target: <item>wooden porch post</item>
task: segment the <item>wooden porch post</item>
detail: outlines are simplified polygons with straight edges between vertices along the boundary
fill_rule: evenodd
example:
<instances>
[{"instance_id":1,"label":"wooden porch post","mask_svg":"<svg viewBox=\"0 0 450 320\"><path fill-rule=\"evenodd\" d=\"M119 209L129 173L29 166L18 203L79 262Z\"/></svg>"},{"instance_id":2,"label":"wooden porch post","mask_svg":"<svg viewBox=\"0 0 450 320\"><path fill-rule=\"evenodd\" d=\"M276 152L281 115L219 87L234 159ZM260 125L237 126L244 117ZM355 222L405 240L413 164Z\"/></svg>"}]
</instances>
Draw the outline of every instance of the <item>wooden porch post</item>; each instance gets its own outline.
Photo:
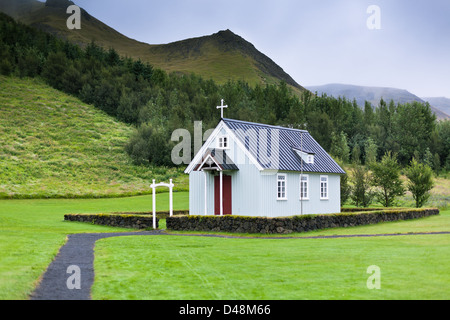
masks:
<instances>
[{"instance_id":1,"label":"wooden porch post","mask_svg":"<svg viewBox=\"0 0 450 320\"><path fill-rule=\"evenodd\" d=\"M220 216L223 216L223 173L224 172L220 171Z\"/></svg>"},{"instance_id":2,"label":"wooden porch post","mask_svg":"<svg viewBox=\"0 0 450 320\"><path fill-rule=\"evenodd\" d=\"M205 187L204 194L204 214L206 217L207 213L207 175L206 171L203 171L204 175L204 189Z\"/></svg>"}]
</instances>

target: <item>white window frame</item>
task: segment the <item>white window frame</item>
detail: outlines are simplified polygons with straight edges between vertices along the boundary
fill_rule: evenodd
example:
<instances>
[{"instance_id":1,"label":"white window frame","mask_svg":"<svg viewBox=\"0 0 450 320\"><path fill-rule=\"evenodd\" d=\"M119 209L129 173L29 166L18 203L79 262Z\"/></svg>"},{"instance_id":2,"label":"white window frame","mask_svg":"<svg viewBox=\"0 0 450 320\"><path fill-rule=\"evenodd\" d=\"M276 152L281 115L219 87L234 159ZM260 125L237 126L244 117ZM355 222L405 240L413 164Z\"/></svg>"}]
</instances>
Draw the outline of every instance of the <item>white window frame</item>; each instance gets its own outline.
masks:
<instances>
[{"instance_id":1,"label":"white window frame","mask_svg":"<svg viewBox=\"0 0 450 320\"><path fill-rule=\"evenodd\" d=\"M321 174L319 183L320 189L319 188L320 195L320 199L323 200L328 200L329 198L329 177L326 175L322 175ZM326 179L326 181L322 181L322 177Z\"/></svg>"},{"instance_id":2,"label":"white window frame","mask_svg":"<svg viewBox=\"0 0 450 320\"><path fill-rule=\"evenodd\" d=\"M310 155L312 154L308 155L307 159L308 159L307 163L310 164L314 164L314 155Z\"/></svg>"},{"instance_id":3,"label":"white window frame","mask_svg":"<svg viewBox=\"0 0 450 320\"><path fill-rule=\"evenodd\" d=\"M229 149L229 144L230 140L228 135L222 135L217 138L217 148L220 149L224 150L225 149Z\"/></svg>"},{"instance_id":4,"label":"white window frame","mask_svg":"<svg viewBox=\"0 0 450 320\"><path fill-rule=\"evenodd\" d=\"M301 174L299 178L300 184L299 183L300 190L299 197L300 201L309 200L309 175L307 174ZM306 196L304 197L302 197L302 184L305 183L306 183ZM302 182L302 178L307 178L303 181Z\"/></svg>"},{"instance_id":5,"label":"white window frame","mask_svg":"<svg viewBox=\"0 0 450 320\"><path fill-rule=\"evenodd\" d=\"M277 200L287 200L287 174L277 174ZM283 195L283 191L279 189L283 187L283 185L279 186L281 181L284 185L284 197ZM280 177L284 177L284 179L280 181Z\"/></svg>"}]
</instances>

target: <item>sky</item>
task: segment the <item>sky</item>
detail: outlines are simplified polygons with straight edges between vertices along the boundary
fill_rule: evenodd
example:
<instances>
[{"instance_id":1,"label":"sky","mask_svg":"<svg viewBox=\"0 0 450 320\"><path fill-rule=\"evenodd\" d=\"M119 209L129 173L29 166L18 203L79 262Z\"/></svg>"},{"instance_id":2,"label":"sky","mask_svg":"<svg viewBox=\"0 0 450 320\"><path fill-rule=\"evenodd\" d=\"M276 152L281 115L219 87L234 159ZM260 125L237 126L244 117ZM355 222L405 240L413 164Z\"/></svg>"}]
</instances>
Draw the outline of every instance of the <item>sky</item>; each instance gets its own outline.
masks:
<instances>
[{"instance_id":1,"label":"sky","mask_svg":"<svg viewBox=\"0 0 450 320\"><path fill-rule=\"evenodd\" d=\"M212 34L222 30L229 29L253 44L259 50L278 64L302 86L307 86L337 83L405 89L420 97L450 97L450 0L444 0L277 0L85 0L72 0L95 17L128 37L151 44L162 44ZM376 5L377 11L367 10Z\"/></svg>"}]
</instances>

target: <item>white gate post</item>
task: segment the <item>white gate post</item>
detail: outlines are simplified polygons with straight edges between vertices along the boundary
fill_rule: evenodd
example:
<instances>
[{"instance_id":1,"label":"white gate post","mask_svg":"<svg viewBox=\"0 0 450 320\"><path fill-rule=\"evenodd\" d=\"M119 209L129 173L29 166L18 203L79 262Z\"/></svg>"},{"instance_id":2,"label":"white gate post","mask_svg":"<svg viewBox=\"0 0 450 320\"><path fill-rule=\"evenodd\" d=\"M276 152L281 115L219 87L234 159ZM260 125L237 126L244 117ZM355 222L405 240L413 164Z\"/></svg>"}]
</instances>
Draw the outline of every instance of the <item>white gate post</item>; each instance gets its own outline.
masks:
<instances>
[{"instance_id":1,"label":"white gate post","mask_svg":"<svg viewBox=\"0 0 450 320\"><path fill-rule=\"evenodd\" d=\"M169 189L170 191L169 199L170 203L170 217L174 216L173 215L173 186L172 179L170 179Z\"/></svg>"},{"instance_id":2,"label":"white gate post","mask_svg":"<svg viewBox=\"0 0 450 320\"><path fill-rule=\"evenodd\" d=\"M155 190L156 186L155 184L155 180L153 180L152 189L152 198L153 216L153 229L156 230L156 197Z\"/></svg>"},{"instance_id":3,"label":"white gate post","mask_svg":"<svg viewBox=\"0 0 450 320\"><path fill-rule=\"evenodd\" d=\"M156 196L155 189L160 186L167 187L169 188L169 193L170 209L169 209L171 218L173 215L173 190L174 184L172 183L172 179L170 179L170 183L169 184L165 183L162 183L156 184L154 178L151 186L152 190L152 199L153 205L152 203L153 209L153 229L156 229Z\"/></svg>"}]
</instances>

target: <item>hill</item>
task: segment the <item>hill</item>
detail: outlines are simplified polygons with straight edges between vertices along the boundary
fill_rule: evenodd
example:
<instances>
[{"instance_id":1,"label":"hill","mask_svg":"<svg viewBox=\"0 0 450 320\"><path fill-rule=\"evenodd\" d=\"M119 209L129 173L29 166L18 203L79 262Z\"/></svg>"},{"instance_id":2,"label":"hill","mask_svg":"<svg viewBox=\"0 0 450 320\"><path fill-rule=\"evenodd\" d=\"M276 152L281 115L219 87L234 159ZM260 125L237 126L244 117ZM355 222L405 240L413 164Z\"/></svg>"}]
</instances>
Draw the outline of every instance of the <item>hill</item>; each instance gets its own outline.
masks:
<instances>
[{"instance_id":1,"label":"hill","mask_svg":"<svg viewBox=\"0 0 450 320\"><path fill-rule=\"evenodd\" d=\"M221 31L212 35L189 39L166 44L148 44L131 39L111 28L82 9L81 30L68 30L66 26L67 15L66 8L73 2L65 0L48 0L45 4L35 0L2 0L0 10L24 23L38 28L80 45L86 45L93 41L107 49L111 47L117 50L119 54L142 60L168 72L195 73L207 79L212 79L219 83L223 83L229 80L243 80L251 84L264 83L274 84L283 81L290 85L298 94L305 89L297 83L280 67L268 57L260 52L249 42L229 30Z\"/></svg>"},{"instance_id":2,"label":"hill","mask_svg":"<svg viewBox=\"0 0 450 320\"><path fill-rule=\"evenodd\" d=\"M183 176L176 171L133 165L124 150L124 146L135 129L108 116L94 107L86 104L71 96L62 93L49 87L40 80L12 78L0 76L0 198L95 197L122 196L150 193L151 179L160 181L179 176L175 181L178 190L183 188Z\"/></svg>"},{"instance_id":3,"label":"hill","mask_svg":"<svg viewBox=\"0 0 450 320\"><path fill-rule=\"evenodd\" d=\"M350 100L355 99L358 105L363 107L366 100L374 106L377 107L381 98L388 102L392 100L396 103L400 103L402 104L415 101L426 103L422 99L406 90L386 87L378 87L360 86L345 84L325 84L327 85L315 86L309 86L305 88L311 91L320 94L324 93L330 96L339 97L345 97ZM445 119L450 118L450 116L434 105L431 105L431 109L436 115L438 119Z\"/></svg>"},{"instance_id":4,"label":"hill","mask_svg":"<svg viewBox=\"0 0 450 320\"><path fill-rule=\"evenodd\" d=\"M450 115L450 99L445 97L422 97L423 100L428 102L432 105L449 115Z\"/></svg>"}]
</instances>

